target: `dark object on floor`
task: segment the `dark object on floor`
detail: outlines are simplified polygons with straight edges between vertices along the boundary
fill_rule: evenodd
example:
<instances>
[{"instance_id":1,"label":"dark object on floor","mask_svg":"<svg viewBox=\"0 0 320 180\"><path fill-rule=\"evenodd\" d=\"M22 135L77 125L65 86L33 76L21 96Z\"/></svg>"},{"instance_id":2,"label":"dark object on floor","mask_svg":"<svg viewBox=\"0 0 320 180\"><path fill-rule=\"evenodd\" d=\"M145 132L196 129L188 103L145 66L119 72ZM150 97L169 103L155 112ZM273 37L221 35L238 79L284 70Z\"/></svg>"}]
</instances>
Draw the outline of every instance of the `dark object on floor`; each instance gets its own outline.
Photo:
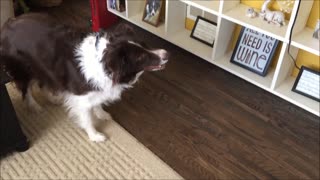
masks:
<instances>
[{"instance_id":1,"label":"dark object on floor","mask_svg":"<svg viewBox=\"0 0 320 180\"><path fill-rule=\"evenodd\" d=\"M26 137L22 131L17 118L9 96L7 90L4 83L8 81L3 72L1 70L0 75L1 76L0 83L0 158L4 156L6 154L13 151L17 151L19 152L26 151L29 147L29 145Z\"/></svg>"}]
</instances>

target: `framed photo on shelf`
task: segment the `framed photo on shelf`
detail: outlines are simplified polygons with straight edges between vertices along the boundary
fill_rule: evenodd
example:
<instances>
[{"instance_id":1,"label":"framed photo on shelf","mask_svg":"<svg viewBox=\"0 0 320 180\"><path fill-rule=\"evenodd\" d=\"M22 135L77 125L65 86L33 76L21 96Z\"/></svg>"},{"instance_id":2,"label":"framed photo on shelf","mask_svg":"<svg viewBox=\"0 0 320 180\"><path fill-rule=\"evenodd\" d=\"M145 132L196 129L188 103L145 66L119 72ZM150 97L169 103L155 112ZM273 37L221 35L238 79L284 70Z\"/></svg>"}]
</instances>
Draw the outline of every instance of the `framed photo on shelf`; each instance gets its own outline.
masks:
<instances>
[{"instance_id":1,"label":"framed photo on shelf","mask_svg":"<svg viewBox=\"0 0 320 180\"><path fill-rule=\"evenodd\" d=\"M109 2L109 6L111 9L118 10L118 4L117 0L108 0Z\"/></svg>"},{"instance_id":2,"label":"framed photo on shelf","mask_svg":"<svg viewBox=\"0 0 320 180\"><path fill-rule=\"evenodd\" d=\"M125 11L126 9L125 0L117 0L118 7L118 11L121 12Z\"/></svg>"},{"instance_id":3,"label":"framed photo on shelf","mask_svg":"<svg viewBox=\"0 0 320 180\"><path fill-rule=\"evenodd\" d=\"M212 47L213 47L215 39L217 24L216 23L204 18L200 16L197 16L197 18L193 27L190 37L194 38L195 39Z\"/></svg>"},{"instance_id":4,"label":"framed photo on shelf","mask_svg":"<svg viewBox=\"0 0 320 180\"><path fill-rule=\"evenodd\" d=\"M318 72L304 66L302 66L297 77L293 87L292 90L293 91L300 94L310 98L319 102L320 102L320 72Z\"/></svg>"},{"instance_id":5,"label":"framed photo on shelf","mask_svg":"<svg viewBox=\"0 0 320 180\"><path fill-rule=\"evenodd\" d=\"M116 10L120 12L122 12L126 10L125 4L125 0L106 0L109 1L109 7L112 9Z\"/></svg>"},{"instance_id":6,"label":"framed photo on shelf","mask_svg":"<svg viewBox=\"0 0 320 180\"><path fill-rule=\"evenodd\" d=\"M163 5L163 0L145 0L144 12L143 15L142 19L143 21L148 23L152 25L157 27L159 23L161 14L161 12Z\"/></svg>"},{"instance_id":7,"label":"framed photo on shelf","mask_svg":"<svg viewBox=\"0 0 320 180\"><path fill-rule=\"evenodd\" d=\"M239 36L231 58L230 62L240 66L262 76L266 76L269 66L274 55L276 49L278 45L279 40L256 31L250 29L246 27L242 27L241 31Z\"/></svg>"}]
</instances>

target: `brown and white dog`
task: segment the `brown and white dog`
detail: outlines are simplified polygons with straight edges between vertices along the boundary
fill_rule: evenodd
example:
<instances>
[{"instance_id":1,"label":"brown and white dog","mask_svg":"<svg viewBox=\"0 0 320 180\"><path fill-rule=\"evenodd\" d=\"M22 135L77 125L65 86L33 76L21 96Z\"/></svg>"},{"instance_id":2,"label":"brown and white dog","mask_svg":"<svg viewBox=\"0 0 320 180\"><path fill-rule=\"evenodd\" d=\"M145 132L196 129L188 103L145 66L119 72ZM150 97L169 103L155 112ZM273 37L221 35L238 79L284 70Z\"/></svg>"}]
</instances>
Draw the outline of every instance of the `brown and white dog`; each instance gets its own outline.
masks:
<instances>
[{"instance_id":1,"label":"brown and white dog","mask_svg":"<svg viewBox=\"0 0 320 180\"><path fill-rule=\"evenodd\" d=\"M162 49L150 49L146 45L135 38L133 30L128 26L122 26L109 33L100 32L95 34L93 33L80 33L69 27L59 24L47 15L32 13L23 15L19 17L11 19L5 24L1 30L0 59L0 64L13 79L18 89L20 89L23 97L29 106L37 109L41 109L40 105L36 102L32 95L31 89L31 85L35 83L42 89L49 90L51 95L49 99L53 101L60 99L69 111L69 115L75 118L80 127L84 129L88 135L90 140L98 142L106 139L105 135L97 131L94 126L93 119L93 115L101 119L107 119L112 117L102 109L101 105L110 103L120 99L121 93L126 89L130 88L138 79L144 71L155 71L163 69L165 64L168 60L168 52Z\"/></svg>"}]
</instances>

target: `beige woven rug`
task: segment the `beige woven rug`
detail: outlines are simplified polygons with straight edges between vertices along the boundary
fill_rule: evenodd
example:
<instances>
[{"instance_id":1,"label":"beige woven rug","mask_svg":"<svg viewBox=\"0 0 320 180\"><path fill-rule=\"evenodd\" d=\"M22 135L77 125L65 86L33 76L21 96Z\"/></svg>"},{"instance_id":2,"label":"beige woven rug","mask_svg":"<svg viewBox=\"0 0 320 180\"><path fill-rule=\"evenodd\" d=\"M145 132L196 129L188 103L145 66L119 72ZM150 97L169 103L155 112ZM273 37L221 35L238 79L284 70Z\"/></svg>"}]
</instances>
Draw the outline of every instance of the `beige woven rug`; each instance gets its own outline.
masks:
<instances>
[{"instance_id":1,"label":"beige woven rug","mask_svg":"<svg viewBox=\"0 0 320 180\"><path fill-rule=\"evenodd\" d=\"M11 83L6 85L24 131L27 136L32 142L31 147L28 151L21 153L14 153L1 160L0 179L183 179L177 173L145 147L114 121L107 121L105 126L101 129L109 138L106 142L100 143L96 143L89 141L87 135L71 121L67 117L64 109L58 106L50 105L42 96L37 94L37 100L46 110L38 114L31 113L22 101L20 95Z\"/></svg>"}]
</instances>

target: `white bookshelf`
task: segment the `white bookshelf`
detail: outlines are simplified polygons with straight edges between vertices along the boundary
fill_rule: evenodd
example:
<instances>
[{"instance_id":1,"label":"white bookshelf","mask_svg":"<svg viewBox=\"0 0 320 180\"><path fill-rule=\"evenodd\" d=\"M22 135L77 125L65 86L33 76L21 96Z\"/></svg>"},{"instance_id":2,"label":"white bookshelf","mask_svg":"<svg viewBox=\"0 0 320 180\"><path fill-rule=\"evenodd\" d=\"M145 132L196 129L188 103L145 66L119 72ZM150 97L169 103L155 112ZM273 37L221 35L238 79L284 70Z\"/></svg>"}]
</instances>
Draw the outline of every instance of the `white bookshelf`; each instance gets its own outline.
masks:
<instances>
[{"instance_id":1,"label":"white bookshelf","mask_svg":"<svg viewBox=\"0 0 320 180\"><path fill-rule=\"evenodd\" d=\"M296 57L300 49L319 56L319 40L312 38L313 29L305 26L313 4L313 0L301 1L299 13L298 11L298 1L295 2L291 16L289 21L287 21L285 26L280 27L266 22L259 18L249 18L244 15L248 7L237 0L165 0L165 20L157 28L151 25L142 21L142 16L145 4L145 0L126 0L126 12L119 12L108 8L110 12L131 22L164 39L230 72L249 82L274 94L320 117L320 104L316 101L291 91L296 78L291 76L294 68L294 64L287 53L289 39L291 29L293 28L291 47L291 54ZM270 68L266 76L263 77L231 63L230 60L233 50L229 48L233 38L234 29L237 25L244 26L260 32L275 38L282 42L281 50L276 67ZM215 35L216 39L213 47L210 47L190 37L191 31L185 29L185 22L187 6L191 6L213 16L217 19L217 31ZM294 28L293 25L294 16L298 13L297 19Z\"/></svg>"}]
</instances>

